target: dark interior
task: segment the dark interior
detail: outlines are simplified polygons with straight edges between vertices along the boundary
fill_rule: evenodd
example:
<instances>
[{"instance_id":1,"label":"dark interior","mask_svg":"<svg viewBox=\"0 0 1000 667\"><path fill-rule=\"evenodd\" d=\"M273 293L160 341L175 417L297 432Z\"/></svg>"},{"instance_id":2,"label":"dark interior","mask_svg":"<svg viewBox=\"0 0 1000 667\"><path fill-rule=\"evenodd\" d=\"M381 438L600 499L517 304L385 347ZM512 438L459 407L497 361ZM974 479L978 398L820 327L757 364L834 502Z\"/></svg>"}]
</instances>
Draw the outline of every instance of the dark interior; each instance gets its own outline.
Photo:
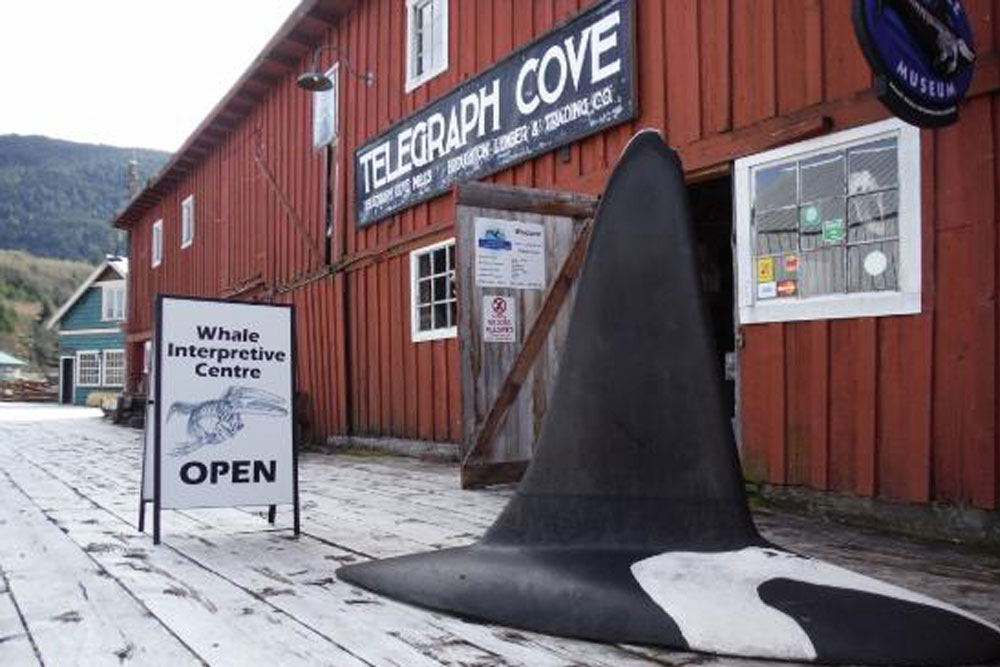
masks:
<instances>
[{"instance_id":1,"label":"dark interior","mask_svg":"<svg viewBox=\"0 0 1000 667\"><path fill-rule=\"evenodd\" d=\"M734 290L732 236L732 183L730 177L726 176L693 184L688 187L692 217L694 222L698 256L702 269L702 283L717 346L720 369L724 371L726 353L735 352L734 315ZM735 413L735 382L730 372L725 382L726 398L731 415Z\"/></svg>"}]
</instances>

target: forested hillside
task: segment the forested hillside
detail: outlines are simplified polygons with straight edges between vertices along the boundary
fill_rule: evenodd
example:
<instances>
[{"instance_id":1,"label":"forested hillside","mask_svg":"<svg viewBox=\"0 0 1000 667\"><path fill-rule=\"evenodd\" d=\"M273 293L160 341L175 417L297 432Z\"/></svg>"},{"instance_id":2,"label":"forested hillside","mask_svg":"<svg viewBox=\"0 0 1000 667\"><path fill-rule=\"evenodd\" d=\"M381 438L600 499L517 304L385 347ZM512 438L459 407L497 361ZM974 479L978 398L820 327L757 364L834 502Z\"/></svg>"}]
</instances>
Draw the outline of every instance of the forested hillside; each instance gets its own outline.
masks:
<instances>
[{"instance_id":1,"label":"forested hillside","mask_svg":"<svg viewBox=\"0 0 1000 667\"><path fill-rule=\"evenodd\" d=\"M137 160L139 183L156 173L169 157L167 152L77 143L36 136L2 135L0 139L0 248L25 250L35 255L96 263L116 250L115 233L110 224L111 218L127 199L126 168L128 160Z\"/></svg>"},{"instance_id":2,"label":"forested hillside","mask_svg":"<svg viewBox=\"0 0 1000 667\"><path fill-rule=\"evenodd\" d=\"M29 362L33 369L53 369L57 361L57 332L44 330L43 324L72 294L89 274L94 270L94 266L80 262L34 257L24 252L0 250L0 349Z\"/></svg>"}]
</instances>

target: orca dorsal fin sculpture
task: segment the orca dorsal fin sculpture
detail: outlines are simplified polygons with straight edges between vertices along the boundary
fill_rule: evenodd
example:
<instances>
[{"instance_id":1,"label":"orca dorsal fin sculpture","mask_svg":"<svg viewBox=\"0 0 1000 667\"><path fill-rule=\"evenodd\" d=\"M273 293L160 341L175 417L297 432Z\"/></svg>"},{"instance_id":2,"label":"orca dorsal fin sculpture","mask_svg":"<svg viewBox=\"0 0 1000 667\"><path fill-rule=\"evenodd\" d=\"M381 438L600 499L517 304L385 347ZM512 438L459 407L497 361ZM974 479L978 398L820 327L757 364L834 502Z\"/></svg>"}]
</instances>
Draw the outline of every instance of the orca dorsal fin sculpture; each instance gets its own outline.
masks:
<instances>
[{"instance_id":1,"label":"orca dorsal fin sculpture","mask_svg":"<svg viewBox=\"0 0 1000 667\"><path fill-rule=\"evenodd\" d=\"M610 179L598 211L557 378L533 460L516 494L481 541L471 546L347 566L337 571L339 577L390 597L463 616L549 633L615 643L640 643L735 655L842 663L913 665L966 664L1000 658L1000 631L968 613L932 599L772 546L759 536L748 510L731 427L722 402L721 373L702 299L685 186L679 160L655 132L641 132L628 144Z\"/></svg>"}]
</instances>

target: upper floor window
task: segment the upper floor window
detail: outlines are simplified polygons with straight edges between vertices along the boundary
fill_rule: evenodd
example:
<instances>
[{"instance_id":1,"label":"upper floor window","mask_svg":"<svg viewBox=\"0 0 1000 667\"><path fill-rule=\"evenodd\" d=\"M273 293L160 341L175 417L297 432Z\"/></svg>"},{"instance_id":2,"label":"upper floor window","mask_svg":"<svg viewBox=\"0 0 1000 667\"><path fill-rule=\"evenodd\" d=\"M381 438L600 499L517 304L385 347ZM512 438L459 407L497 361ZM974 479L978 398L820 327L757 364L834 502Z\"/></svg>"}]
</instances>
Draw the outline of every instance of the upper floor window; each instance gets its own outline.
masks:
<instances>
[{"instance_id":1,"label":"upper floor window","mask_svg":"<svg viewBox=\"0 0 1000 667\"><path fill-rule=\"evenodd\" d=\"M126 290L125 281L113 281L101 284L102 290L102 320L107 321L119 321L125 319L126 297Z\"/></svg>"},{"instance_id":2,"label":"upper floor window","mask_svg":"<svg viewBox=\"0 0 1000 667\"><path fill-rule=\"evenodd\" d=\"M182 201L181 208L181 248L186 248L192 244L194 236L195 216L194 199L193 195L190 195Z\"/></svg>"},{"instance_id":3,"label":"upper floor window","mask_svg":"<svg viewBox=\"0 0 1000 667\"><path fill-rule=\"evenodd\" d=\"M324 75L334 84L329 90L313 92L313 147L318 149L335 142L339 134L338 120L339 98L339 65L334 65Z\"/></svg>"},{"instance_id":4,"label":"upper floor window","mask_svg":"<svg viewBox=\"0 0 1000 667\"><path fill-rule=\"evenodd\" d=\"M163 254L163 219L157 221L152 225L151 242L151 266L155 268L161 263Z\"/></svg>"},{"instance_id":5,"label":"upper floor window","mask_svg":"<svg viewBox=\"0 0 1000 667\"><path fill-rule=\"evenodd\" d=\"M740 323L875 316L920 312L921 303L920 131L894 118L736 160L735 174Z\"/></svg>"},{"instance_id":6,"label":"upper floor window","mask_svg":"<svg viewBox=\"0 0 1000 667\"><path fill-rule=\"evenodd\" d=\"M411 326L412 340L416 342L457 336L457 299L455 285L455 239L446 241L421 248L411 252Z\"/></svg>"},{"instance_id":7,"label":"upper floor window","mask_svg":"<svg viewBox=\"0 0 1000 667\"><path fill-rule=\"evenodd\" d=\"M448 0L407 0L407 66L406 91L408 92L447 69L448 63Z\"/></svg>"}]
</instances>

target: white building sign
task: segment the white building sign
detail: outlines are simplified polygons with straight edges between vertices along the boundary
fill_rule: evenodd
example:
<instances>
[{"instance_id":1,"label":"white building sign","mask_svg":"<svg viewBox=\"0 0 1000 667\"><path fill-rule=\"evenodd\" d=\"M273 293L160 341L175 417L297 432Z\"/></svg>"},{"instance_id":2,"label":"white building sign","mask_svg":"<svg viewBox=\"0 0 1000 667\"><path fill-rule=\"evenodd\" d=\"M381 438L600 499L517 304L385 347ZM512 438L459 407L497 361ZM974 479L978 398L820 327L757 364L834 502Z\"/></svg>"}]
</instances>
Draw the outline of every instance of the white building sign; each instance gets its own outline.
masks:
<instances>
[{"instance_id":1,"label":"white building sign","mask_svg":"<svg viewBox=\"0 0 1000 667\"><path fill-rule=\"evenodd\" d=\"M491 218L475 218L475 277L477 286L522 289L544 289L546 285L545 278L545 234L543 225Z\"/></svg>"},{"instance_id":2,"label":"white building sign","mask_svg":"<svg viewBox=\"0 0 1000 667\"><path fill-rule=\"evenodd\" d=\"M296 533L298 529L297 475L293 438L293 356L292 311L290 307L161 296L157 300L155 389L154 536L158 539L159 509L295 504Z\"/></svg>"},{"instance_id":3,"label":"white building sign","mask_svg":"<svg viewBox=\"0 0 1000 667\"><path fill-rule=\"evenodd\" d=\"M517 341L516 316L516 299L510 296L483 294L483 341L489 343L512 343Z\"/></svg>"}]
</instances>

